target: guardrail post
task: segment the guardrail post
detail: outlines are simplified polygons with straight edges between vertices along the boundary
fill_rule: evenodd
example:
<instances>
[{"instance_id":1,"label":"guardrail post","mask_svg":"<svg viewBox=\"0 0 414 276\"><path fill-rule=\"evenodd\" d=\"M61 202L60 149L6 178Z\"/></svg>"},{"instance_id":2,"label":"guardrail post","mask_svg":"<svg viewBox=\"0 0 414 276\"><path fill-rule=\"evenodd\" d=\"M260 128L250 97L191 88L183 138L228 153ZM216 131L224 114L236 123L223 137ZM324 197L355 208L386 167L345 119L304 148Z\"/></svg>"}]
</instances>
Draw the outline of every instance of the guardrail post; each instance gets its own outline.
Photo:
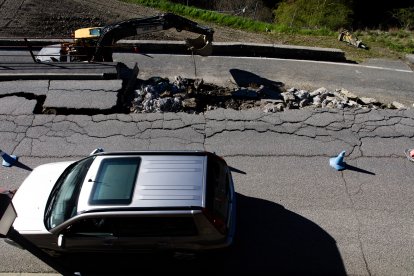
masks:
<instances>
[{"instance_id":1,"label":"guardrail post","mask_svg":"<svg viewBox=\"0 0 414 276\"><path fill-rule=\"evenodd\" d=\"M31 45L27 39L28 38L24 38L26 44L28 48L32 58L35 63L39 63L38 62L35 57L33 53Z\"/></svg>"}]
</instances>

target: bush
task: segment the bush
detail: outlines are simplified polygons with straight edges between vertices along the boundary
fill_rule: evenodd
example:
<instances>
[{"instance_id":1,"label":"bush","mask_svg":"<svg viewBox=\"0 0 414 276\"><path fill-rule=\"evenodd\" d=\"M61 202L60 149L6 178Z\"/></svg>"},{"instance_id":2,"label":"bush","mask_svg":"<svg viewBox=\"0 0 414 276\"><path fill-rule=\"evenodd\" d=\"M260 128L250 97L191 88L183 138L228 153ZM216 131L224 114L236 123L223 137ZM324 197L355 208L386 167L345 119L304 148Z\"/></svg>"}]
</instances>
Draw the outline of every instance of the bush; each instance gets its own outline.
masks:
<instances>
[{"instance_id":1,"label":"bush","mask_svg":"<svg viewBox=\"0 0 414 276\"><path fill-rule=\"evenodd\" d=\"M326 28L332 30L337 30L343 27L348 27L351 22L352 8L346 3L350 1L338 0L284 0L278 4L277 8L274 12L276 23L286 25L290 27L307 28L312 28L316 29L321 28Z\"/></svg>"},{"instance_id":2,"label":"bush","mask_svg":"<svg viewBox=\"0 0 414 276\"><path fill-rule=\"evenodd\" d=\"M411 8L406 8L394 9L392 12L393 17L398 20L401 26L402 27L407 30L414 28L414 7L409 7Z\"/></svg>"}]
</instances>

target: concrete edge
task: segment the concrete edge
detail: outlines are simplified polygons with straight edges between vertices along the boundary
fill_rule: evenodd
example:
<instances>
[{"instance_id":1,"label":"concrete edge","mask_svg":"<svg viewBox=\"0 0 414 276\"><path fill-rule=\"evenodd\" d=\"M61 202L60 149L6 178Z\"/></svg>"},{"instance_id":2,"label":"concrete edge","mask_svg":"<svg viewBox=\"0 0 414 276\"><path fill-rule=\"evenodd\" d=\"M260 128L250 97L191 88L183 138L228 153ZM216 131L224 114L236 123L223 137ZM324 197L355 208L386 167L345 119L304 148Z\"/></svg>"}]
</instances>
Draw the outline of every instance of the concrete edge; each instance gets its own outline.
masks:
<instances>
[{"instance_id":1,"label":"concrete edge","mask_svg":"<svg viewBox=\"0 0 414 276\"><path fill-rule=\"evenodd\" d=\"M229 56L252 57L261 57L276 58L293 59L316 60L323 61L346 62L345 52L339 49L314 47L308 47L289 45L268 44L229 42L212 42L213 49L212 56ZM143 40L121 40L117 42L119 51L131 50L135 48L144 53L186 54L191 54L184 41L165 41Z\"/></svg>"},{"instance_id":2,"label":"concrete edge","mask_svg":"<svg viewBox=\"0 0 414 276\"><path fill-rule=\"evenodd\" d=\"M406 55L406 60L410 63L412 64L410 65L414 65L414 54L410 54Z\"/></svg>"},{"instance_id":3,"label":"concrete edge","mask_svg":"<svg viewBox=\"0 0 414 276\"><path fill-rule=\"evenodd\" d=\"M11 273L5 272L0 272L0 276L32 276L57 276L62 274L52 273L44 273L40 272L38 273L34 273L16 272L9 272Z\"/></svg>"},{"instance_id":4,"label":"concrete edge","mask_svg":"<svg viewBox=\"0 0 414 276\"><path fill-rule=\"evenodd\" d=\"M23 80L97 80L110 79L114 77L108 76L103 73L93 73L89 74L75 73L0 73L0 81Z\"/></svg>"},{"instance_id":5,"label":"concrete edge","mask_svg":"<svg viewBox=\"0 0 414 276\"><path fill-rule=\"evenodd\" d=\"M313 60L341 62L346 62L345 52L339 49L333 48L309 47L290 45L270 44L231 42L213 42L213 56L233 56L258 57ZM171 41L149 40L119 40L114 50L116 51L125 52L136 50L140 52L152 54L191 54L184 41ZM0 47L4 49L10 48L31 46L33 50L39 50L41 47L62 42L70 42L70 39L27 39L28 43L23 39L16 39L12 38L8 39L3 39L0 39Z\"/></svg>"}]
</instances>

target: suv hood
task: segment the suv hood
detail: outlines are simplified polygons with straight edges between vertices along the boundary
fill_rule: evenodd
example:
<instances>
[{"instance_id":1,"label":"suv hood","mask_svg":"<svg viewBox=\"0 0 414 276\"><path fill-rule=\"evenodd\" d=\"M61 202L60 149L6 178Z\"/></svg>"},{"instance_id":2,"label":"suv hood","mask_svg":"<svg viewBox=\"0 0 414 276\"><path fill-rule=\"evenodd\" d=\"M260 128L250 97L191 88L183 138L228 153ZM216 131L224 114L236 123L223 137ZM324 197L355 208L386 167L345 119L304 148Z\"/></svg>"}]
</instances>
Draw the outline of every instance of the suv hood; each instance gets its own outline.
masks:
<instances>
[{"instance_id":1,"label":"suv hood","mask_svg":"<svg viewBox=\"0 0 414 276\"><path fill-rule=\"evenodd\" d=\"M46 164L36 167L23 182L17 191L12 201L17 213L17 217L13 225L14 228L19 232L33 232L38 233L47 231L44 225L44 213L51 190L59 177L67 167L75 161L70 161L68 162L59 162Z\"/></svg>"}]
</instances>

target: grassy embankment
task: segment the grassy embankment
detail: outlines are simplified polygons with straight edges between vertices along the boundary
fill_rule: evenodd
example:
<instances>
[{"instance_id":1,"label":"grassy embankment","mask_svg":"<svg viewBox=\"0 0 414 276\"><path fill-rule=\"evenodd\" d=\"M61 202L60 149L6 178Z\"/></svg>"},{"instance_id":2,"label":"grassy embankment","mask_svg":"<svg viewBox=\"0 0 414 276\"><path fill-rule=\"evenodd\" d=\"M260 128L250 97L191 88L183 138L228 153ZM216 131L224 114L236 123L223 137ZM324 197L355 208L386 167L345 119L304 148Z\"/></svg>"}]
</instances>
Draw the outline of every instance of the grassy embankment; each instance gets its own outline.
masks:
<instances>
[{"instance_id":1,"label":"grassy embankment","mask_svg":"<svg viewBox=\"0 0 414 276\"><path fill-rule=\"evenodd\" d=\"M343 50L346 54L347 59L360 62L368 58L401 58L408 54L414 53L414 32L399 29L387 31L371 30L358 30L353 33L368 46L368 50L357 48L346 43L337 40L339 32L335 32L325 29L297 29L275 24L266 23L252 20L244 17L232 16L212 11L208 11L184 5L176 4L163 0L121 0L126 2L133 3L150 7L166 12L172 12L200 22L211 24L216 24L220 26L239 29L244 31L256 33L259 35L271 36L277 44L279 43L295 45L318 47L337 48Z\"/></svg>"}]
</instances>

